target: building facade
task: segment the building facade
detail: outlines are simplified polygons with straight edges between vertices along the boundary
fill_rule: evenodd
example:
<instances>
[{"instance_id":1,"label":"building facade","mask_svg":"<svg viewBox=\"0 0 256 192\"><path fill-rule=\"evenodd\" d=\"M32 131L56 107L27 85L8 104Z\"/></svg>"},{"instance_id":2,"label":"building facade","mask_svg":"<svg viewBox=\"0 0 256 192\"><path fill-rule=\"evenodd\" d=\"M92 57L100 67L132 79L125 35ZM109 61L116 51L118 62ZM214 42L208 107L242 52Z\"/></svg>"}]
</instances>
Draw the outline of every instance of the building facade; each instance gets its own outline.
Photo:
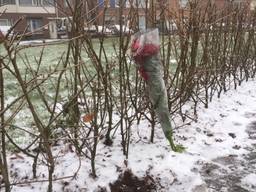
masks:
<instances>
[{"instance_id":1,"label":"building facade","mask_svg":"<svg viewBox=\"0 0 256 192\"><path fill-rule=\"evenodd\" d=\"M72 15L74 0L4 0L0 0L0 26L12 26L18 19L23 18L16 27L14 32L22 34L26 32L26 38L57 38L63 24L60 24L60 20L64 20ZM132 25L136 22L139 29L144 29L151 26L152 23L156 25L161 18L162 11L164 10L172 13L179 9L180 4L178 0L133 0L135 1L127 0L91 0L89 1L85 1L85 6L83 10L85 16L85 25L105 25L112 26L121 24L128 27ZM149 12L151 6L154 7L153 14Z\"/></svg>"},{"instance_id":2,"label":"building facade","mask_svg":"<svg viewBox=\"0 0 256 192\"><path fill-rule=\"evenodd\" d=\"M180 0L137 0L121 1L122 3L121 5L120 0L109 0L107 4L104 4L104 0L99 0L100 7L103 11L104 8L104 17L102 16L99 17L98 22L100 24L104 23L108 25L109 24L119 24L121 19L123 21L122 24L127 26L136 24L138 29L144 29L148 27L159 27L162 18L168 15L168 19L170 15L175 16L180 8ZM122 12L120 12L120 7L123 7Z\"/></svg>"},{"instance_id":3,"label":"building facade","mask_svg":"<svg viewBox=\"0 0 256 192\"><path fill-rule=\"evenodd\" d=\"M54 0L0 0L0 26L10 26L20 19L20 21L15 28L15 33L19 33L21 34L26 33L26 37L31 38L50 38L50 32L49 22L50 18L56 17L56 9L54 4Z\"/></svg>"},{"instance_id":4,"label":"building facade","mask_svg":"<svg viewBox=\"0 0 256 192\"><path fill-rule=\"evenodd\" d=\"M181 10L185 9L188 5L188 0L110 0L89 0L84 1L83 16L85 27L96 25L117 26L121 24L128 27L137 25L137 29L144 29L148 27L157 27L161 28L164 19L170 21L168 26L172 25L172 19L174 20ZM15 32L21 34L26 33L26 38L58 38L58 35L62 30L64 34L66 29L62 21L72 16L72 12L75 12L74 4L74 0L0 0L0 26L11 26L18 20L22 18L21 20L15 28ZM222 10L228 5L232 3L238 6L246 6L250 10L254 10L256 6L256 0L201 0L201 5L203 6L209 2L214 3L217 9Z\"/></svg>"}]
</instances>

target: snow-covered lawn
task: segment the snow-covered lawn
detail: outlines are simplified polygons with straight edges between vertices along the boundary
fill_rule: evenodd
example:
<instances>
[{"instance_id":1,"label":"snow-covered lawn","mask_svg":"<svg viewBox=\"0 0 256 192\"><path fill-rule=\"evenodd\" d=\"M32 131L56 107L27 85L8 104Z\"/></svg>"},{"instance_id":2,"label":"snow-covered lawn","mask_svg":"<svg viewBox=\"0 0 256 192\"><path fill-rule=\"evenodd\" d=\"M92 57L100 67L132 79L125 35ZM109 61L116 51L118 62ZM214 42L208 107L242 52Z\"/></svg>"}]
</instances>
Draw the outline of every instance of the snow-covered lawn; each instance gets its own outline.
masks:
<instances>
[{"instance_id":1,"label":"snow-covered lawn","mask_svg":"<svg viewBox=\"0 0 256 192\"><path fill-rule=\"evenodd\" d=\"M83 157L78 157L70 148L67 143L52 147L56 158L55 178L63 177L73 175L75 171L79 171L76 177L63 180L54 181L54 191L58 192L63 191L68 191L72 192L85 191L93 192L98 190L98 186L105 187L109 190L109 183L113 182L117 179L119 174L126 169L130 169L136 176L141 177L148 173L155 181L158 187L158 192L211 192L215 191L224 192L256 192L256 186L256 81L251 81L244 83L236 90L232 90L222 95L220 99L215 98L208 109L201 107L198 111L198 121L185 126L175 131L176 142L183 144L186 148L186 152L182 153L175 153L171 151L160 127L158 125L154 143L149 143L150 128L146 120L137 126L133 127L128 163L125 163L125 158L122 154L120 142L122 138L115 138L114 143L112 147L106 146L101 141L98 147L98 154L96 160L96 165L98 176L96 179L90 178L90 164L89 160ZM9 164L13 182L28 181L32 180L32 159L21 154L11 154L9 158ZM32 192L46 191L47 187L47 182L39 182L28 184L13 186L13 192ZM38 180L42 180L47 179L47 167L40 163L38 171ZM179 120L175 120L176 125L182 124Z\"/></svg>"}]
</instances>

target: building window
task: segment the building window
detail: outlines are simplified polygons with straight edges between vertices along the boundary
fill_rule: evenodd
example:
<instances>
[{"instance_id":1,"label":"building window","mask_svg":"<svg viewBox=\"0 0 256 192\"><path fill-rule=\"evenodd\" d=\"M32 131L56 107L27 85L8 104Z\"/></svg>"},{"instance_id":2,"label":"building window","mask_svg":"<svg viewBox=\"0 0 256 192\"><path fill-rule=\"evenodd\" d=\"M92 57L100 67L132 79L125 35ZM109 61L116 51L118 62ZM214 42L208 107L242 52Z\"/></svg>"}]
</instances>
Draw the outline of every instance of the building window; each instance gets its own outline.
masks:
<instances>
[{"instance_id":1,"label":"building window","mask_svg":"<svg viewBox=\"0 0 256 192\"><path fill-rule=\"evenodd\" d=\"M102 8L103 6L104 8L105 3L104 5L104 0L98 0L98 6Z\"/></svg>"},{"instance_id":2,"label":"building window","mask_svg":"<svg viewBox=\"0 0 256 192\"><path fill-rule=\"evenodd\" d=\"M69 4L71 7L72 3L71 0L64 0L64 7L69 7Z\"/></svg>"},{"instance_id":3,"label":"building window","mask_svg":"<svg viewBox=\"0 0 256 192\"><path fill-rule=\"evenodd\" d=\"M180 3L181 8L185 8L187 6L188 0L181 0Z\"/></svg>"},{"instance_id":4,"label":"building window","mask_svg":"<svg viewBox=\"0 0 256 192\"><path fill-rule=\"evenodd\" d=\"M33 1L31 0L19 0L19 4L22 5L31 5L32 6L33 5Z\"/></svg>"},{"instance_id":5,"label":"building window","mask_svg":"<svg viewBox=\"0 0 256 192\"><path fill-rule=\"evenodd\" d=\"M240 8L241 8L247 4L245 1L241 0L235 0L231 1L235 7Z\"/></svg>"},{"instance_id":6,"label":"building window","mask_svg":"<svg viewBox=\"0 0 256 192\"><path fill-rule=\"evenodd\" d=\"M131 4L130 0L116 0L112 2L115 3L115 7L122 7L127 8L127 5L130 7L132 3ZM142 0L138 0L140 1ZM136 2L135 0L134 2Z\"/></svg>"},{"instance_id":7,"label":"building window","mask_svg":"<svg viewBox=\"0 0 256 192\"><path fill-rule=\"evenodd\" d=\"M150 4L150 1L144 0L140 0L140 3L142 8L146 8L147 5L149 8ZM154 1L153 2L154 4Z\"/></svg>"},{"instance_id":8,"label":"building window","mask_svg":"<svg viewBox=\"0 0 256 192\"><path fill-rule=\"evenodd\" d=\"M140 8L146 8L146 3L147 1L145 0L136 0L138 1L134 1L134 6ZM148 1L148 2L149 5L150 1Z\"/></svg>"},{"instance_id":9,"label":"building window","mask_svg":"<svg viewBox=\"0 0 256 192\"><path fill-rule=\"evenodd\" d=\"M17 4L15 2L15 0L0 0L0 6L13 4Z\"/></svg>"},{"instance_id":10,"label":"building window","mask_svg":"<svg viewBox=\"0 0 256 192\"><path fill-rule=\"evenodd\" d=\"M145 16L139 16L139 29L141 30L145 30L146 28L146 20Z\"/></svg>"},{"instance_id":11,"label":"building window","mask_svg":"<svg viewBox=\"0 0 256 192\"><path fill-rule=\"evenodd\" d=\"M45 6L54 6L54 0L42 0L42 4Z\"/></svg>"},{"instance_id":12,"label":"building window","mask_svg":"<svg viewBox=\"0 0 256 192\"><path fill-rule=\"evenodd\" d=\"M42 18L29 18L27 21L28 26L28 30L31 32L34 32L38 30L43 27L43 22Z\"/></svg>"},{"instance_id":13,"label":"building window","mask_svg":"<svg viewBox=\"0 0 256 192\"><path fill-rule=\"evenodd\" d=\"M250 4L250 8L252 11L255 10L256 6L256 1L252 1Z\"/></svg>"},{"instance_id":14,"label":"building window","mask_svg":"<svg viewBox=\"0 0 256 192\"><path fill-rule=\"evenodd\" d=\"M110 2L109 3L111 8L115 8L115 0L110 0Z\"/></svg>"},{"instance_id":15,"label":"building window","mask_svg":"<svg viewBox=\"0 0 256 192\"><path fill-rule=\"evenodd\" d=\"M19 4L22 6L53 6L54 4L54 0L19 0Z\"/></svg>"},{"instance_id":16,"label":"building window","mask_svg":"<svg viewBox=\"0 0 256 192\"><path fill-rule=\"evenodd\" d=\"M7 19L0 19L0 26L11 26L11 21Z\"/></svg>"}]
</instances>

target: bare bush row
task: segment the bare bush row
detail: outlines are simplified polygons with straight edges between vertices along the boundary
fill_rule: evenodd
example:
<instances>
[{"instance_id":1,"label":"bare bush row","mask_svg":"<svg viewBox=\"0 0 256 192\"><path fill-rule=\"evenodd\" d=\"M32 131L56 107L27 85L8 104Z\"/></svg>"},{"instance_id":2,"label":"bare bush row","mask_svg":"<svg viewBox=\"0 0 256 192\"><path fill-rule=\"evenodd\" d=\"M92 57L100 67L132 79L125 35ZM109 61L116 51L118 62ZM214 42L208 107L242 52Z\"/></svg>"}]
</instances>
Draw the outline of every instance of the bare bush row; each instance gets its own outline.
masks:
<instances>
[{"instance_id":1,"label":"bare bush row","mask_svg":"<svg viewBox=\"0 0 256 192\"><path fill-rule=\"evenodd\" d=\"M120 134L123 153L128 160L131 130L134 124L140 124L141 119L147 119L151 125L151 143L154 139L154 129L157 122L152 106L148 100L144 82L139 76L135 65L130 56L129 47L131 35L120 31L118 37L112 38L101 36L95 40L84 29L83 0L76 0L74 6L69 7L72 11L71 29L69 33L70 39L64 42L46 43L31 45L19 45L26 32L21 35L7 36L1 40L0 68L1 124L1 144L0 165L4 191L10 191L13 185L21 185L22 181L13 183L8 171L8 150L14 150L23 153L33 160L33 177L31 181L36 181L39 156L44 157L44 162L48 169L48 191L51 192L54 179L53 175L57 161L52 152L52 146L60 140L64 140L75 147L77 154L90 159L92 176L96 177L95 161L99 139L104 138L105 145L112 145L114 135ZM168 93L170 114L174 116L179 115L183 120L190 119L196 119L198 105L202 104L207 108L211 100L232 88L236 88L243 82L255 77L256 67L255 63L256 49L255 31L256 27L256 13L232 5L224 10L217 10L215 6L209 3L201 6L200 2L191 1L187 9L178 13L174 13L164 10L160 20L162 33L161 40L161 56ZM52 47L57 48L61 45L65 47L61 54L57 55L49 68L44 66L48 56L46 50ZM133 6L127 16L130 21L130 28L134 31L138 30L138 10ZM26 146L20 146L11 135L26 133L26 137L30 138ZM31 124L20 126L20 118L25 112ZM39 49L39 54L33 58L27 56L26 50ZM189 103L193 110L189 114L183 110L183 106ZM157 23L153 16L147 24L148 27L155 27ZM9 101L9 88L10 84L16 95ZM174 22L178 28L169 32L167 25ZM122 18L122 4L120 10L120 26L124 25ZM152 11L150 6L146 11ZM102 11L103 16L107 8ZM12 79L11 83L8 79Z\"/></svg>"}]
</instances>

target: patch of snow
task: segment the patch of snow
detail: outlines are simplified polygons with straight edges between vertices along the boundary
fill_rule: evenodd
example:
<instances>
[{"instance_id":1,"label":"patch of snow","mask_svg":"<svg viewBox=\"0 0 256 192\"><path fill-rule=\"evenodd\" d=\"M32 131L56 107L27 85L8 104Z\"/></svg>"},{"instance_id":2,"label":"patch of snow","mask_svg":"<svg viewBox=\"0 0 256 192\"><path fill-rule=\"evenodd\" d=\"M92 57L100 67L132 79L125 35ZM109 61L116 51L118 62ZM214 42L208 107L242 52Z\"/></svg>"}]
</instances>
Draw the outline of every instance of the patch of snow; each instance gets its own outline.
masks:
<instances>
[{"instance_id":1,"label":"patch of snow","mask_svg":"<svg viewBox=\"0 0 256 192\"><path fill-rule=\"evenodd\" d=\"M243 84L235 90L232 90L222 95L220 99L215 98L210 104L207 110L201 105L198 110L198 120L175 130L175 141L182 144L186 147L186 152L182 153L176 153L171 150L162 132L160 126L156 126L154 143L150 143L149 140L151 129L148 122L144 120L138 125L132 126L132 131L130 149L127 167L125 162L126 158L123 156L121 148L121 139L119 134L115 134L114 143L112 147L105 146L101 140L98 146L96 161L96 168L98 177L94 179L90 177L90 160L84 157L78 157L76 153L72 152L67 144L62 144L53 148L54 154L56 158L56 166L54 174L56 178L73 175L77 172L76 177L63 180L54 181L54 191L85 191L92 192L96 190L98 186L105 187L109 190L109 183L115 181L122 170L129 168L136 176L144 176L146 172L160 181L162 188L157 191L162 192L192 192L201 186L205 187L205 183L200 173L200 167L203 162L212 162L213 159L227 155L236 155L239 159L244 154L249 153L245 148L252 145L256 141L249 140L246 131L248 125L253 119L248 116L248 112L256 112L256 81L251 81ZM13 159L11 154L9 162L12 172L18 172L18 177L12 176L12 181L22 180L24 178L32 179L32 159L25 156L21 159ZM13 192L23 192L46 191L47 186L47 182L13 186ZM40 156L41 161L38 167L38 179L47 179L47 167L42 163L44 157ZM249 186L255 185L256 174L249 174L243 180L244 185ZM184 123L178 118L174 120L176 126L180 126ZM189 107L186 108L189 112Z\"/></svg>"},{"instance_id":2,"label":"patch of snow","mask_svg":"<svg viewBox=\"0 0 256 192\"><path fill-rule=\"evenodd\" d=\"M255 189L256 191L256 174L254 173L250 174L249 174L244 178L242 179L242 183L244 186L249 188L250 189Z\"/></svg>"},{"instance_id":3,"label":"patch of snow","mask_svg":"<svg viewBox=\"0 0 256 192\"><path fill-rule=\"evenodd\" d=\"M177 60L176 59L172 59L171 58L170 63L175 64L173 63L177 63Z\"/></svg>"},{"instance_id":4,"label":"patch of snow","mask_svg":"<svg viewBox=\"0 0 256 192\"><path fill-rule=\"evenodd\" d=\"M28 45L39 44L43 43L58 42L62 41L64 40L56 39L38 39L36 40L26 40L19 42L19 45Z\"/></svg>"}]
</instances>

